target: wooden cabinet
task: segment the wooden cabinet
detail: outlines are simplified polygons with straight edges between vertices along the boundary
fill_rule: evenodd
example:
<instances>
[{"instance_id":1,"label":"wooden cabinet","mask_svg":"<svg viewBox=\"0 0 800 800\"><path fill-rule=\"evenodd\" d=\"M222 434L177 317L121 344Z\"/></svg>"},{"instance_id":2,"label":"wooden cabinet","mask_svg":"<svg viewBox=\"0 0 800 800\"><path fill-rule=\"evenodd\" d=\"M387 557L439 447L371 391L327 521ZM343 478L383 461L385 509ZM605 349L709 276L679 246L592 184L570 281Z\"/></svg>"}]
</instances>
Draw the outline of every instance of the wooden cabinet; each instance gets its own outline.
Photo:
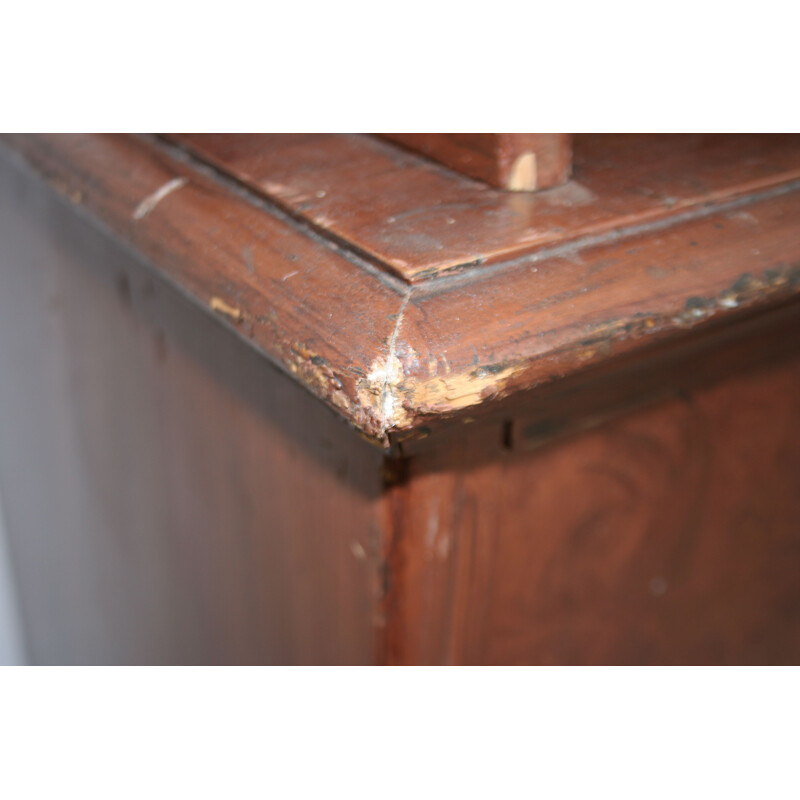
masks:
<instances>
[{"instance_id":1,"label":"wooden cabinet","mask_svg":"<svg viewBox=\"0 0 800 800\"><path fill-rule=\"evenodd\" d=\"M795 136L574 136L571 181L539 193L504 192L379 137L362 135L130 136L5 136L0 144L0 486L30 654L42 663L780 663L800 658L800 139Z\"/></svg>"}]
</instances>

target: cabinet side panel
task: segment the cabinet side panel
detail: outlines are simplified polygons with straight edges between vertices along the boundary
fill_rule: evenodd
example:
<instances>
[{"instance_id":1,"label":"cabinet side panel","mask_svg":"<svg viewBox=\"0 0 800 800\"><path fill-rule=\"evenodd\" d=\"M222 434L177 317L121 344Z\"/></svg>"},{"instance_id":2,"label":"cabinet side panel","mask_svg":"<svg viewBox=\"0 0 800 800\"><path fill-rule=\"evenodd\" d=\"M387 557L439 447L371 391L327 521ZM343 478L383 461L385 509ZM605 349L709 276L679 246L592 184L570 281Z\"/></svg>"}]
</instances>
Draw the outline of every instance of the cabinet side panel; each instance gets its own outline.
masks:
<instances>
[{"instance_id":1,"label":"cabinet side panel","mask_svg":"<svg viewBox=\"0 0 800 800\"><path fill-rule=\"evenodd\" d=\"M21 168L0 158L0 475L8 533L31 660L40 663L365 663L374 659L377 519L381 456L317 400L276 369L245 342L93 226Z\"/></svg>"},{"instance_id":2,"label":"cabinet side panel","mask_svg":"<svg viewBox=\"0 0 800 800\"><path fill-rule=\"evenodd\" d=\"M449 452L411 458L405 484L393 490L396 513L394 577L388 638L390 658L400 662L612 664L673 663L798 663L800 652L800 356L729 378L540 449L523 453L495 448L494 456L477 458L473 445L453 443Z\"/></svg>"}]
</instances>

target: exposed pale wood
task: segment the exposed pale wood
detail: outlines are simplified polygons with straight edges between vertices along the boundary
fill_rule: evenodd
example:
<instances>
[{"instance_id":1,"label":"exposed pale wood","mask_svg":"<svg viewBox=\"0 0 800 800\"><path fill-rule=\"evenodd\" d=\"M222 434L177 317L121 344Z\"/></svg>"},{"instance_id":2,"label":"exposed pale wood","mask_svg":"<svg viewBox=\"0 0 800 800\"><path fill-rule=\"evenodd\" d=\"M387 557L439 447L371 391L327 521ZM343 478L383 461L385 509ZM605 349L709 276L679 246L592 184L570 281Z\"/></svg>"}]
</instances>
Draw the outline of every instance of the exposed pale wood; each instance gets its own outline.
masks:
<instances>
[{"instance_id":1,"label":"exposed pale wood","mask_svg":"<svg viewBox=\"0 0 800 800\"><path fill-rule=\"evenodd\" d=\"M167 156L149 143L130 136L59 135L4 137L15 149L7 155L22 157L74 206L75 212L90 215L155 264L171 280L286 371L378 443L385 436L378 403L365 403L359 398L381 392L366 381L377 355L385 351L402 299L402 289L353 264L339 249L308 237L288 223ZM140 210L165 187L179 180L184 182L142 216Z\"/></svg>"},{"instance_id":2,"label":"exposed pale wood","mask_svg":"<svg viewBox=\"0 0 800 800\"><path fill-rule=\"evenodd\" d=\"M651 346L698 334L723 323L733 328L751 312L800 296L800 193L793 191L757 203L654 232L534 262L520 262L474 280L421 288L412 293L394 342L402 377L392 383L394 424L388 428L399 437L428 434L447 418L475 417L505 398L574 376L574 391L582 391L578 376L590 367L611 366L619 356L636 353L646 359Z\"/></svg>"},{"instance_id":3,"label":"exposed pale wood","mask_svg":"<svg viewBox=\"0 0 800 800\"><path fill-rule=\"evenodd\" d=\"M364 243L381 241L386 207L427 175L474 201L475 183L369 137L289 137L265 156L259 139L212 139L223 152L214 170L162 141L125 136L6 137L0 157L0 374L0 443L0 480L31 652L38 662L224 663L793 663L800 655L800 225L798 139L789 137L602 138L586 142L599 195L583 208L557 211L574 228L516 260L445 275L440 265L485 246L490 205L442 212L466 227L436 239L437 205L414 205L419 221L391 243L412 267L406 274ZM286 167L288 183L307 197L263 187L225 158L243 156L259 169ZM326 174L329 154L366 153L363 195L347 159ZM495 257L521 252L512 227L499 226ZM338 197L323 186L309 193L322 174L335 177ZM426 279L419 253L439 259ZM389 449L388 455L362 441L352 428ZM328 199L331 224L314 203ZM625 155L635 168L620 174Z\"/></svg>"},{"instance_id":4,"label":"exposed pale wood","mask_svg":"<svg viewBox=\"0 0 800 800\"><path fill-rule=\"evenodd\" d=\"M34 663L127 664L370 663L375 659L375 600L379 586L377 531L382 457L308 393L113 240L84 221L42 183L0 161L0 483L30 656Z\"/></svg>"},{"instance_id":5,"label":"exposed pale wood","mask_svg":"<svg viewBox=\"0 0 800 800\"><path fill-rule=\"evenodd\" d=\"M735 373L744 373L797 354L800 337L800 301L795 297L787 302L742 314L733 325L726 319L649 346L631 351L557 379L544 382L524 391L514 392L472 410L469 415L430 418L427 427L391 435L404 456L411 457L436 450L446 450L462 439L480 439L487 458L499 448L535 449L583 432L643 407L676 397L682 397Z\"/></svg>"},{"instance_id":6,"label":"exposed pale wood","mask_svg":"<svg viewBox=\"0 0 800 800\"><path fill-rule=\"evenodd\" d=\"M795 664L800 658L800 417L800 357L758 372L734 377L535 452L503 451L480 433L449 441L448 446L411 459L391 498L391 587L387 600L387 654L391 663L430 664Z\"/></svg>"},{"instance_id":7,"label":"exposed pale wood","mask_svg":"<svg viewBox=\"0 0 800 800\"><path fill-rule=\"evenodd\" d=\"M502 189L517 191L535 191L563 184L569 177L571 169L571 134L503 133L392 133L381 136L425 155L453 169Z\"/></svg>"},{"instance_id":8,"label":"exposed pale wood","mask_svg":"<svg viewBox=\"0 0 800 800\"><path fill-rule=\"evenodd\" d=\"M510 193L484 186L371 136L347 135L252 134L248 135L179 135L170 138L319 229L371 258L377 265L413 283L450 272L477 268L623 227L672 217L692 209L800 179L800 135L576 135L574 143L574 175L567 185L540 193Z\"/></svg>"},{"instance_id":9,"label":"exposed pale wood","mask_svg":"<svg viewBox=\"0 0 800 800\"><path fill-rule=\"evenodd\" d=\"M682 218L597 239L449 279L430 280L410 289L383 281L381 273L237 193L234 187L202 174L152 144L127 137L77 136L10 139L18 151L81 209L95 215L205 305L241 311L220 316L377 443L424 434L447 418L474 417L504 398L654 344L725 320L736 321L743 313L798 295L800 194L795 183L764 189L761 193L687 211ZM710 141L673 157L673 166L707 157L702 170L705 192L694 189L693 202L719 202L722 197L787 177L773 169L800 156L796 138L777 137L773 149L724 173L719 154L750 152L742 139ZM186 180L141 219L132 219L142 203L176 179ZM239 153L262 139L212 140ZM688 187L691 181L678 171L670 179L672 187ZM606 143L617 164L617 138ZM312 161L305 166L311 174L322 162ZM300 152L307 153L307 140L300 139Z\"/></svg>"}]
</instances>

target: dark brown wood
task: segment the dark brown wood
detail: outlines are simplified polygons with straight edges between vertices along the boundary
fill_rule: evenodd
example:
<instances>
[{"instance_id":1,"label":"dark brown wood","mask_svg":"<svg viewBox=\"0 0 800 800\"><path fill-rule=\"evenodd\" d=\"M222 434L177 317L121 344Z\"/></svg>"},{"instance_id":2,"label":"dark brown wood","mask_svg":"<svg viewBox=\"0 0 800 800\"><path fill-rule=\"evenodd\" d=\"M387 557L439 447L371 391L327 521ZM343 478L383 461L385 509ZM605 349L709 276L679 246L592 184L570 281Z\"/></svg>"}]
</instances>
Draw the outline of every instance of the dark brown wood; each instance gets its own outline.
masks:
<instances>
[{"instance_id":1,"label":"dark brown wood","mask_svg":"<svg viewBox=\"0 0 800 800\"><path fill-rule=\"evenodd\" d=\"M539 133L390 133L381 136L435 160L457 171L501 189L516 191L535 191L561 185L568 180L571 170L571 135Z\"/></svg>"},{"instance_id":2,"label":"dark brown wood","mask_svg":"<svg viewBox=\"0 0 800 800\"><path fill-rule=\"evenodd\" d=\"M365 136L186 138L78 135L5 137L0 142L0 390L0 486L31 652L38 663L791 663L800 658L800 151L798 137L576 137L576 184L527 197L487 189L387 143ZM583 186L595 195L587 202L546 212L545 198ZM385 214L403 207L416 223L387 239ZM439 210L465 227L439 234ZM489 250L496 261L464 268L465 260Z\"/></svg>"},{"instance_id":3,"label":"dark brown wood","mask_svg":"<svg viewBox=\"0 0 800 800\"><path fill-rule=\"evenodd\" d=\"M381 453L358 437L318 401L161 277L109 237L84 221L44 185L0 159L0 483L29 654L34 663L371 663L375 657L375 606L379 588L377 527L381 485Z\"/></svg>"}]
</instances>

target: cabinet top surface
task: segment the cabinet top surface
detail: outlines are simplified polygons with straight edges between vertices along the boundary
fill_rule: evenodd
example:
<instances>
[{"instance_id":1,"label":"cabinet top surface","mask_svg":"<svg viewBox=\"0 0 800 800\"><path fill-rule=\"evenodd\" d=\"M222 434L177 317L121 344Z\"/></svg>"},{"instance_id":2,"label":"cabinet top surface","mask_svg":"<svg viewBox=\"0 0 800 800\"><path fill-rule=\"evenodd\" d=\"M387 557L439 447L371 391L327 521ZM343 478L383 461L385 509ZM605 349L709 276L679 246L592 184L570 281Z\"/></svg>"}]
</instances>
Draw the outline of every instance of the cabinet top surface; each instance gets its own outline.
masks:
<instances>
[{"instance_id":1,"label":"cabinet top surface","mask_svg":"<svg viewBox=\"0 0 800 800\"><path fill-rule=\"evenodd\" d=\"M168 139L321 232L343 243L385 271L411 284L560 247L581 247L584 238L667 219L712 202L720 202L800 178L800 137L793 135L615 135L603 134L579 135L574 138L572 181L543 192L507 192L471 179L375 137L355 134L174 134Z\"/></svg>"},{"instance_id":2,"label":"cabinet top surface","mask_svg":"<svg viewBox=\"0 0 800 800\"><path fill-rule=\"evenodd\" d=\"M163 138L122 135L3 136L4 153L44 177L78 211L109 230L377 443L423 435L441 419L471 419L506 396L534 389L647 346L796 297L800 282L800 137L785 135L588 135L575 137L573 181L536 194L508 193L485 186L376 138L363 135L176 135Z\"/></svg>"}]
</instances>

